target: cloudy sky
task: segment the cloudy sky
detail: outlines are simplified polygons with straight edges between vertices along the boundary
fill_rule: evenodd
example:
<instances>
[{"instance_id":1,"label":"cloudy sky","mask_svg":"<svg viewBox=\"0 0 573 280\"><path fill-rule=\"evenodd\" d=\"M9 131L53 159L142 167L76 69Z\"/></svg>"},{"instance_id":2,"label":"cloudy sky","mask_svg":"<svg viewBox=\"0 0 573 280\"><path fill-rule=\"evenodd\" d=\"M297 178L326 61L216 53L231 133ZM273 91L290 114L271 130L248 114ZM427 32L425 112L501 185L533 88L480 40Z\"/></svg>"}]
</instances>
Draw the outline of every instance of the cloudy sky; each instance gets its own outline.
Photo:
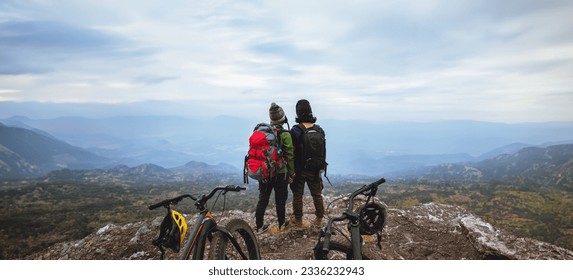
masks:
<instances>
[{"instance_id":1,"label":"cloudy sky","mask_svg":"<svg viewBox=\"0 0 573 280\"><path fill-rule=\"evenodd\" d=\"M0 5L0 103L35 102L77 104L82 103L138 104L160 113L208 115L265 116L271 101L275 101L293 116L296 100L303 98L309 99L318 118L422 121L426 120L463 119L509 122L573 121L573 1L506 0L480 1L476 0L326 1L287 1L181 0L159 1L112 0L84 1L65 0L41 1L1 0Z\"/></svg>"}]
</instances>

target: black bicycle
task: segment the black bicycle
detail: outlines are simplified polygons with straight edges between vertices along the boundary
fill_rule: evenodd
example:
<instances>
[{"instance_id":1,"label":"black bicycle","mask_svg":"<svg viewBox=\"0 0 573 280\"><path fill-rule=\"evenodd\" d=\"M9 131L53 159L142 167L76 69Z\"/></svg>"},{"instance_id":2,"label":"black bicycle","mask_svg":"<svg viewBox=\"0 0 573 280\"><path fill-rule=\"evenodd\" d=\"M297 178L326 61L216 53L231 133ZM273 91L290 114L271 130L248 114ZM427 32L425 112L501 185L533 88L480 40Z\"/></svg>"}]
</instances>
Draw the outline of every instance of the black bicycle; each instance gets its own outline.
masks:
<instances>
[{"instance_id":1,"label":"black bicycle","mask_svg":"<svg viewBox=\"0 0 573 280\"><path fill-rule=\"evenodd\" d=\"M329 218L326 224L321 230L319 238L314 250L315 259L320 260L342 259L353 260L369 259L362 252L362 235L377 235L378 247L381 248L381 239L380 232L384 227L387 217L386 206L374 200L379 185L385 182L384 177L374 182L364 186L349 195L346 209L341 216ZM364 195L367 201L359 207L358 211L354 212L354 198L359 195ZM350 233L350 237L341 229L334 227L334 222L339 222L342 221L348 221L347 228ZM349 241L349 244L343 243L336 241L331 241L331 237L336 231Z\"/></svg>"},{"instance_id":2,"label":"black bicycle","mask_svg":"<svg viewBox=\"0 0 573 280\"><path fill-rule=\"evenodd\" d=\"M256 237L248 223L240 219L232 219L224 226L218 225L209 208L207 208L207 201L213 197L217 193L224 195L229 191L238 192L247 188L229 185L225 187L218 187L214 189L207 195L200 195L199 197L189 194L180 195L174 198L165 200L149 206L150 211L162 206L167 209L167 214L163 220L160 229L160 234L158 238L151 243L160 249L161 253L161 259L163 259L165 251L163 247L169 248L178 253L186 234L187 228L187 224L182 214L170 208L186 198L195 199L195 205L199 211L199 216L195 222L192 231L184 244L183 249L179 257L182 260L191 259L198 260L206 258L211 259L219 259L226 260L231 259L256 260L260 259L260 252ZM208 254L205 258L205 251L208 245L209 249Z\"/></svg>"}]
</instances>

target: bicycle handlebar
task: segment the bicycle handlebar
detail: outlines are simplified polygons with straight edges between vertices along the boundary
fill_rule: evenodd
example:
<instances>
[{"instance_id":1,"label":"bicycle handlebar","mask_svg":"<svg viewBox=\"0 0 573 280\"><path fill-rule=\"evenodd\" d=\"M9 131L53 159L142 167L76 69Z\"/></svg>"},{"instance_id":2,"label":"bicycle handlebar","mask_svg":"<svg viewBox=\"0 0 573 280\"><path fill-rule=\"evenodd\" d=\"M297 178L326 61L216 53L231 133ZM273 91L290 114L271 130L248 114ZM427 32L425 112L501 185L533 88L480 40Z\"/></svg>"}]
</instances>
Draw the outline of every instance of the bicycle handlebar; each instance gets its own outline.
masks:
<instances>
[{"instance_id":1,"label":"bicycle handlebar","mask_svg":"<svg viewBox=\"0 0 573 280\"><path fill-rule=\"evenodd\" d=\"M164 200L158 203L152 205L148 207L150 211L151 210L155 209L161 206L167 207L170 205L174 205L178 203L185 198L190 198L200 203L204 203L214 196L216 192L221 191L227 192L228 191L232 191L237 192L243 190L247 188L233 185L229 185L224 187L217 187L212 190L208 195L202 195L198 198L190 194L186 194L178 196L174 198Z\"/></svg>"},{"instance_id":2,"label":"bicycle handlebar","mask_svg":"<svg viewBox=\"0 0 573 280\"><path fill-rule=\"evenodd\" d=\"M331 230L333 222L338 221L351 220L355 220L359 219L358 214L354 213L353 209L354 205L354 198L358 195L363 194L361 195L372 196L376 195L377 187L387 181L383 178L382 178L372 183L367 185L366 185L357 190L352 193L349 197L348 205L346 210L341 216L335 217L331 217L327 222L323 230L324 237L324 241L322 250L327 253L329 251L330 243L330 239L332 234Z\"/></svg>"},{"instance_id":3,"label":"bicycle handlebar","mask_svg":"<svg viewBox=\"0 0 573 280\"><path fill-rule=\"evenodd\" d=\"M372 183L367 185L366 185L357 190L352 193L349 197L348 205L346 211L340 216L331 218L331 220L338 221L344 220L354 216L357 214L353 212L354 202L354 198L359 195L373 196L376 195L377 189L378 186L386 181L384 177Z\"/></svg>"},{"instance_id":4,"label":"bicycle handlebar","mask_svg":"<svg viewBox=\"0 0 573 280\"><path fill-rule=\"evenodd\" d=\"M366 185L352 193L349 198L348 206L347 211L352 211L353 209L353 201L356 196L361 194L364 195L369 196L373 196L376 194L378 186L386 181L384 177L368 185Z\"/></svg>"},{"instance_id":5,"label":"bicycle handlebar","mask_svg":"<svg viewBox=\"0 0 573 280\"><path fill-rule=\"evenodd\" d=\"M195 199L192 195L186 194L185 195L181 195L174 198L164 200L158 203L152 205L148 207L150 211L151 210L155 209L161 206L166 206L174 204L176 204L182 200L183 199L187 197L191 198L195 200Z\"/></svg>"},{"instance_id":6,"label":"bicycle handlebar","mask_svg":"<svg viewBox=\"0 0 573 280\"><path fill-rule=\"evenodd\" d=\"M371 187L376 187L386 182L385 178L380 178L380 179L370 184Z\"/></svg>"}]
</instances>

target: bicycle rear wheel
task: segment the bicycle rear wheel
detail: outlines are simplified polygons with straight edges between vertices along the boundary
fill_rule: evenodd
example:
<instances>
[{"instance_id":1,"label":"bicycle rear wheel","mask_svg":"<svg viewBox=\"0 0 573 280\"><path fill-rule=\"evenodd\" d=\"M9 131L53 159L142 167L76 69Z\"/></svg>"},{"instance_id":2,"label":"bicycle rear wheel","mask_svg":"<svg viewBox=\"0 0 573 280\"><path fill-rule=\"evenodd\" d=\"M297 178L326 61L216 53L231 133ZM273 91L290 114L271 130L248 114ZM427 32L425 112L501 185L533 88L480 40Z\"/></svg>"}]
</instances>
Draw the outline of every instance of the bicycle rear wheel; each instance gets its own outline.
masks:
<instances>
[{"instance_id":1,"label":"bicycle rear wheel","mask_svg":"<svg viewBox=\"0 0 573 280\"><path fill-rule=\"evenodd\" d=\"M336 241L330 241L329 251L327 254L322 250L324 242L322 241L315 246L314 251L314 255L316 260L353 260L353 254L352 249L349 245L340 243ZM362 253L362 260L368 260L369 258Z\"/></svg>"},{"instance_id":2,"label":"bicycle rear wheel","mask_svg":"<svg viewBox=\"0 0 573 280\"><path fill-rule=\"evenodd\" d=\"M224 226L230 233L240 246L242 252L246 255L247 259L254 260L260 260L260 253L258 243L256 237L248 223L240 219L232 219ZM223 234L219 232L214 234L212 244L215 244L211 249L212 258L222 260L243 259L242 257L230 240Z\"/></svg>"}]
</instances>

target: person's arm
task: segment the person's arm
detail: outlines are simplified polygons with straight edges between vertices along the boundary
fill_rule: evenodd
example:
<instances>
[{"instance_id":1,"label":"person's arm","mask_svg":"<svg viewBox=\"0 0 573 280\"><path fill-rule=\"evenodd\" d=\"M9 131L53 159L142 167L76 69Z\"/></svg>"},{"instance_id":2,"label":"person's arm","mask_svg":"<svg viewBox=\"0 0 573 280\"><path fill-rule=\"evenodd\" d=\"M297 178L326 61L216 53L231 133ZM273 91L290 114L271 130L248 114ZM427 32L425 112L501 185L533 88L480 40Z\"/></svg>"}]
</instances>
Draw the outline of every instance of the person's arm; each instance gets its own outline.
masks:
<instances>
[{"instance_id":1,"label":"person's arm","mask_svg":"<svg viewBox=\"0 0 573 280\"><path fill-rule=\"evenodd\" d=\"M295 173L294 164L294 146L291 135L289 132L285 132L281 134L281 135L283 146L283 152L285 156L284 156L287 162L287 166L288 174L289 176Z\"/></svg>"}]
</instances>

